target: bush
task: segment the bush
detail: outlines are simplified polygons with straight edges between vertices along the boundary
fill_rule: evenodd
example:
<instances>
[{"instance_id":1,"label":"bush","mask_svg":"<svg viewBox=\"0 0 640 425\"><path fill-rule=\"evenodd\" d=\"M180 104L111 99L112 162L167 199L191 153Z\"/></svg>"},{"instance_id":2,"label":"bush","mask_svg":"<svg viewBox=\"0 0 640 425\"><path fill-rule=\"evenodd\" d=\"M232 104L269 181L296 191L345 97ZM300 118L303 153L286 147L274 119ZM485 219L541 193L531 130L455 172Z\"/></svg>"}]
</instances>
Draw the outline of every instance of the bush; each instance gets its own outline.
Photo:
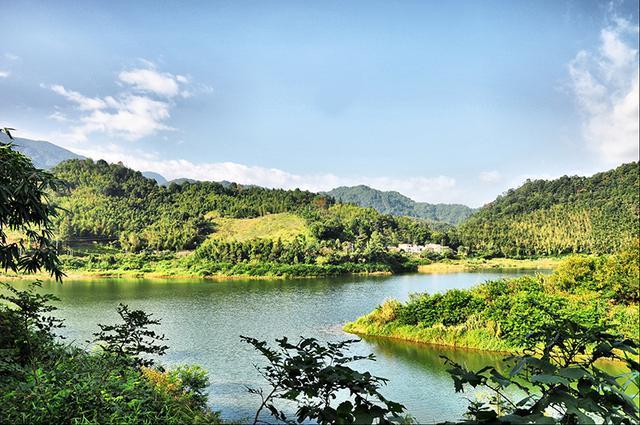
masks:
<instances>
[{"instance_id":1,"label":"bush","mask_svg":"<svg viewBox=\"0 0 640 425\"><path fill-rule=\"evenodd\" d=\"M31 291L19 291L7 286L11 294L2 296L8 304L0 306L0 356L0 418L3 423L26 423L35 424L58 423L166 423L171 424L194 423L219 423L219 417L206 406L206 393L207 379L204 371L196 367L182 367L172 370L139 366L151 363L137 357L143 353L161 354L165 347L156 346L148 326L158 322L149 320L147 314L121 306L124 324L101 328L106 350L91 353L79 348L62 344L57 341L53 332L62 324L50 315L56 309L48 304L54 297L36 294ZM113 349L117 344L122 349Z\"/></svg>"},{"instance_id":2,"label":"bush","mask_svg":"<svg viewBox=\"0 0 640 425\"><path fill-rule=\"evenodd\" d=\"M463 323L470 315L479 311L483 301L468 291L460 290L450 290L442 294L430 294L412 295L407 303L398 307L398 320L403 324L414 325L419 324L426 327L439 323L448 326L457 325Z\"/></svg>"}]
</instances>

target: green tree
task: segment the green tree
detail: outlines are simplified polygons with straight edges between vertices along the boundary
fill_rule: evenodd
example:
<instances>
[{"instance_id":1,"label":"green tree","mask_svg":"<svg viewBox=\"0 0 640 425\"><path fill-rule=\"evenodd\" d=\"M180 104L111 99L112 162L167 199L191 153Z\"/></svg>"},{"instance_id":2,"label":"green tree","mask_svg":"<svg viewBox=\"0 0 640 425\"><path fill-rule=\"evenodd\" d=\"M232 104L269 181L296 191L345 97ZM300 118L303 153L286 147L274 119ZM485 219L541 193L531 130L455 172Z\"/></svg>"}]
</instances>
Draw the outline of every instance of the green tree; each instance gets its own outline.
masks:
<instances>
[{"instance_id":1,"label":"green tree","mask_svg":"<svg viewBox=\"0 0 640 425\"><path fill-rule=\"evenodd\" d=\"M0 267L7 271L32 273L44 269L59 281L63 275L53 239L53 225L51 219L57 215L57 208L49 202L48 191L61 188L61 181L49 173L35 168L29 159L12 148L12 143L0 143ZM9 241L7 231L18 234L18 240ZM10 136L10 129L1 129Z\"/></svg>"},{"instance_id":2,"label":"green tree","mask_svg":"<svg viewBox=\"0 0 640 425\"><path fill-rule=\"evenodd\" d=\"M266 408L275 419L286 422L290 421L278 401L284 400L296 403L296 422L301 423L310 421L322 424L385 424L401 420L399 416L405 409L401 404L386 399L379 391L380 386L386 383L386 379L374 376L367 372L359 372L346 366L350 363L361 360L374 360L373 355L365 356L351 356L346 353L349 346L358 340L350 340L323 344L313 338L302 338L296 343L292 343L285 337L276 340L278 347L274 349L268 346L266 342L241 335L241 339L253 346L268 362L267 366L257 368L269 385L269 390L250 388L248 392L260 396L261 403L255 415L253 424L261 423L260 414ZM348 398L336 405L335 401L339 393L347 394Z\"/></svg>"},{"instance_id":3,"label":"green tree","mask_svg":"<svg viewBox=\"0 0 640 425\"><path fill-rule=\"evenodd\" d=\"M141 310L130 310L127 305L120 304L117 311L123 323L114 325L97 324L101 331L94 333L95 340L104 352L120 358L123 363L130 363L136 366L152 366L154 362L149 358L140 357L146 355L163 355L169 347L157 343L165 340L164 335L159 335L148 327L161 324L159 320L151 319L150 315Z\"/></svg>"}]
</instances>

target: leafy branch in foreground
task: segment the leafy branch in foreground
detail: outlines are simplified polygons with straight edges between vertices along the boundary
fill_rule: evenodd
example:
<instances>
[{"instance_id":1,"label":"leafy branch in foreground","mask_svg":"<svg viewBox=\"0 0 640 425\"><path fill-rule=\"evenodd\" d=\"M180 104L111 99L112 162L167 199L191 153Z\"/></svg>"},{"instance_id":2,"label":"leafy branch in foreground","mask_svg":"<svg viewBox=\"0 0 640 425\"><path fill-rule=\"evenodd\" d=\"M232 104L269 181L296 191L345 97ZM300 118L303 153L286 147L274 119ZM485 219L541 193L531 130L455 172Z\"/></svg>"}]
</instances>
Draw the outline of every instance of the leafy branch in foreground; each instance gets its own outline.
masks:
<instances>
[{"instance_id":1,"label":"leafy branch in foreground","mask_svg":"<svg viewBox=\"0 0 640 425\"><path fill-rule=\"evenodd\" d=\"M260 414L266 408L276 420L288 423L316 422L320 424L369 424L374 423L387 424L405 419L399 416L405 409L401 404L388 400L378 391L388 380L374 376L367 372L362 373L348 367L347 364L361 360L374 360L373 355L363 356L352 356L345 353L350 345L359 340L348 340L334 343L329 342L325 345L312 338L301 337L297 343L292 343L285 337L276 340L278 347L274 349L268 346L266 342L241 335L241 339L253 346L268 362L268 366L256 368L269 384L269 389L248 388L248 392L260 396L261 404L254 417L253 424L266 423L260 420ZM290 420L283 409L278 405L278 401L293 402L296 406L296 420ZM337 403L338 393L344 401Z\"/></svg>"},{"instance_id":2,"label":"leafy branch in foreground","mask_svg":"<svg viewBox=\"0 0 640 425\"><path fill-rule=\"evenodd\" d=\"M142 355L163 355L169 347L156 342L166 340L165 335L160 335L149 329L149 325L160 325L160 320L151 319L151 315L141 310L130 310L127 305L119 304L117 311L124 323L115 325L108 325L98 324L101 331L93 334L95 338L94 342L98 342L103 351L114 355L136 366L153 366L153 360L140 357Z\"/></svg>"},{"instance_id":3,"label":"leafy branch in foreground","mask_svg":"<svg viewBox=\"0 0 640 425\"><path fill-rule=\"evenodd\" d=\"M30 273L43 269L59 280L63 277L53 238L53 225L51 219L57 215L58 208L49 201L49 191L61 188L62 182L50 173L35 168L29 158L13 149L13 144L0 142L0 267L6 271ZM10 240L7 231L22 235L18 240ZM2 132L10 136L10 129L3 127Z\"/></svg>"},{"instance_id":4,"label":"leafy branch in foreground","mask_svg":"<svg viewBox=\"0 0 640 425\"><path fill-rule=\"evenodd\" d=\"M472 402L466 415L471 423L511 423L516 424L537 423L586 424L602 423L607 424L631 424L640 421L636 397L627 395L628 388L638 388L640 373L638 358L638 342L611 334L606 327L585 327L569 320L559 320L556 324L544 325L542 330L529 336L527 347L521 356L505 358L512 367L508 376L501 375L495 367L487 366L476 372L472 372L444 357L446 363L452 367L448 371L453 378L456 392L463 392L465 384L489 389L494 395L488 403ZM629 372L614 376L599 368L598 361L603 359L616 360L626 363ZM512 395L514 391L524 393L525 397L515 401Z\"/></svg>"}]
</instances>

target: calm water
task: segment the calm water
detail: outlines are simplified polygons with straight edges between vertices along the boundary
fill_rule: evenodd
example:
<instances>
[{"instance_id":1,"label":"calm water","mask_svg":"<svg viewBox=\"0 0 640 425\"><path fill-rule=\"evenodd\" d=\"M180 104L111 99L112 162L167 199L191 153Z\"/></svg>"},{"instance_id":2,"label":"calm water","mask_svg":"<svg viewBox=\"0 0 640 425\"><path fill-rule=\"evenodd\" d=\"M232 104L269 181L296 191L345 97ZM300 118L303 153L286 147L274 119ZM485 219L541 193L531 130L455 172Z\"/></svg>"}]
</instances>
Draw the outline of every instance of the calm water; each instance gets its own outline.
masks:
<instances>
[{"instance_id":1,"label":"calm water","mask_svg":"<svg viewBox=\"0 0 640 425\"><path fill-rule=\"evenodd\" d=\"M246 392L245 385L255 386L263 383L252 366L260 359L247 344L240 341L238 335L245 335L272 341L283 335L295 338L301 335L315 337L322 340L337 340L351 337L340 329L342 325L368 312L388 298L406 299L411 292L442 291L452 288L466 288L490 279L516 275L515 273L462 273L437 275L417 274L386 277L372 277L265 281L135 280L117 280L67 281L63 284L46 283L42 288L61 298L59 316L66 320L66 336L81 345L97 330L96 323L110 323L116 320L116 307L119 302L149 312L162 319L161 332L167 336L170 349L162 361L166 364L197 363L208 369L211 383L210 398L213 408L221 411L224 418L242 420L251 417L259 401ZM500 362L501 355L400 342L376 338L366 338L353 349L362 354L374 352L377 362L361 362L358 367L390 380L383 393L392 400L402 402L413 416L423 423L459 418L468 404L461 395L454 392L452 383L438 355L444 354L473 368Z\"/></svg>"}]
</instances>

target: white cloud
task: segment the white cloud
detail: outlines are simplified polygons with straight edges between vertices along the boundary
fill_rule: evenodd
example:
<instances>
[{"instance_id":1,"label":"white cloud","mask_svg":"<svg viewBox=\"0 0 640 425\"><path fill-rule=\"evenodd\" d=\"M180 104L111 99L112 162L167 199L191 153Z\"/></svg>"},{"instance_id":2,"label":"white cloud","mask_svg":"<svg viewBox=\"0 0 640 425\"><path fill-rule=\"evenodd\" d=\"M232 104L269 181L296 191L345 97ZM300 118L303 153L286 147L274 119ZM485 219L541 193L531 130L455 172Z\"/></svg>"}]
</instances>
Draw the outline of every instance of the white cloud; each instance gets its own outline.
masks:
<instances>
[{"instance_id":1,"label":"white cloud","mask_svg":"<svg viewBox=\"0 0 640 425\"><path fill-rule=\"evenodd\" d=\"M501 174L496 170L492 170L490 171L485 171L480 173L478 177L482 181L486 183L494 183L499 182L502 178Z\"/></svg>"},{"instance_id":2,"label":"white cloud","mask_svg":"<svg viewBox=\"0 0 640 425\"><path fill-rule=\"evenodd\" d=\"M57 84L49 86L52 91L64 97L68 100L72 102L77 104L80 110L96 110L105 108L107 106L106 102L101 99L97 98L86 97L78 92L70 90L65 89L62 85Z\"/></svg>"},{"instance_id":3,"label":"white cloud","mask_svg":"<svg viewBox=\"0 0 640 425\"><path fill-rule=\"evenodd\" d=\"M0 70L0 78L6 78L10 76L10 71L4 70Z\"/></svg>"},{"instance_id":4,"label":"white cloud","mask_svg":"<svg viewBox=\"0 0 640 425\"><path fill-rule=\"evenodd\" d=\"M181 85L186 85L189 81L187 77L157 71L151 62L145 61L148 68L124 71L119 74L119 82L124 84L124 90L111 96L99 97L89 97L58 84L43 86L62 96L75 105L80 114L71 119L58 110L48 117L60 122L72 123L67 130L57 135L56 139L64 140L71 143L86 142L91 134L103 134L124 139L128 141L134 141L161 131L174 129L165 123L171 116L170 112L175 103L170 99L179 94L184 98L192 94L182 89Z\"/></svg>"},{"instance_id":5,"label":"white cloud","mask_svg":"<svg viewBox=\"0 0 640 425\"><path fill-rule=\"evenodd\" d=\"M91 133L104 133L111 136L120 137L130 141L138 140L162 130L171 130L173 128L163 123L170 117L170 107L168 103L154 100L147 97L128 94L124 94L117 99L111 97L107 98L108 110L95 110L79 119L80 125L72 127L69 135L73 141L85 141Z\"/></svg>"},{"instance_id":6,"label":"white cloud","mask_svg":"<svg viewBox=\"0 0 640 425\"><path fill-rule=\"evenodd\" d=\"M4 56L5 58L11 61L17 61L21 59L20 57L16 55L9 52L8 52L4 54Z\"/></svg>"},{"instance_id":7,"label":"white cloud","mask_svg":"<svg viewBox=\"0 0 640 425\"><path fill-rule=\"evenodd\" d=\"M637 42L639 30L638 26L634 26L624 19L617 18L612 25L601 31L599 49L594 52L580 51L569 65L569 73L571 80L571 87L583 117L583 135L590 149L601 155L606 163L614 164L638 160L639 154L638 140L639 136L639 75Z\"/></svg>"},{"instance_id":8,"label":"white cloud","mask_svg":"<svg viewBox=\"0 0 640 425\"><path fill-rule=\"evenodd\" d=\"M48 116L48 118L58 122L67 122L70 120L66 117L67 116L59 111L56 111L54 112Z\"/></svg>"},{"instance_id":9,"label":"white cloud","mask_svg":"<svg viewBox=\"0 0 640 425\"><path fill-rule=\"evenodd\" d=\"M119 80L132 86L136 90L140 92L152 93L161 96L170 98L180 94L180 88L179 84L186 84L188 81L186 77L179 75L175 76L169 73L162 73L150 68L144 69L134 69L122 72L118 75Z\"/></svg>"}]
</instances>

